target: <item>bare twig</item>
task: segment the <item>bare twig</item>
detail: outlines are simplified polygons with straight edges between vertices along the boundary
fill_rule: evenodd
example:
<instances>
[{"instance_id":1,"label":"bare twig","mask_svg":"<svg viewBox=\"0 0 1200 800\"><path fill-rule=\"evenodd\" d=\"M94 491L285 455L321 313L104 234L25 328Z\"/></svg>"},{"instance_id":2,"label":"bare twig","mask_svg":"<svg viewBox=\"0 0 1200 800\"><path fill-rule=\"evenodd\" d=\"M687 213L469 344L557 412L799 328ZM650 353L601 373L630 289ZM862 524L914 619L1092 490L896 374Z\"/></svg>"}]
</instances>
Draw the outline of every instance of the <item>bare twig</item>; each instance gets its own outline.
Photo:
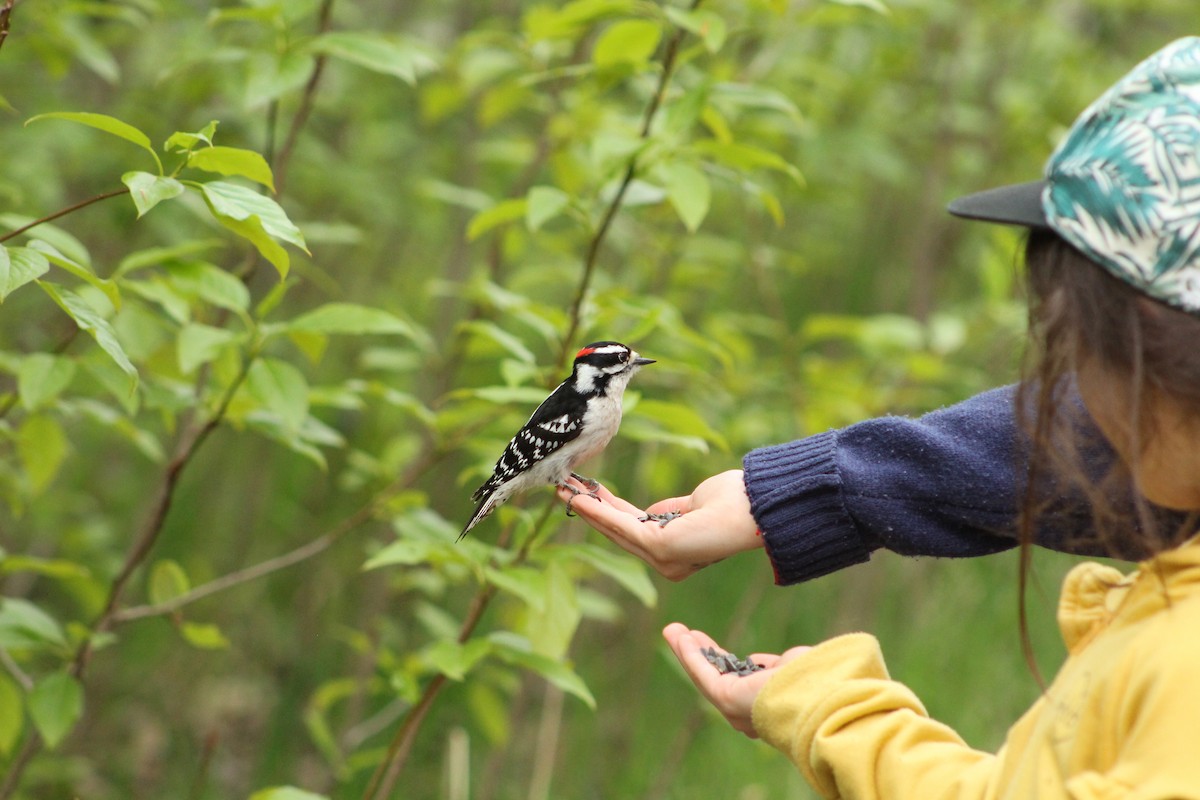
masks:
<instances>
[{"instance_id":1,"label":"bare twig","mask_svg":"<svg viewBox=\"0 0 1200 800\"><path fill-rule=\"evenodd\" d=\"M71 213L97 202L130 193L127 187L122 188L94 196L31 222L4 235L0 236L0 243L7 241L35 227Z\"/></svg>"},{"instance_id":2,"label":"bare twig","mask_svg":"<svg viewBox=\"0 0 1200 800\"><path fill-rule=\"evenodd\" d=\"M248 582L261 578L312 558L327 549L345 535L372 519L389 498L409 488L449 452L449 448L435 449L426 447L426 457L412 463L406 471L390 485L357 510L326 532L296 549L197 586L185 593L164 602L132 607L116 611L111 620L118 623L171 614L199 600Z\"/></svg>"},{"instance_id":3,"label":"bare twig","mask_svg":"<svg viewBox=\"0 0 1200 800\"><path fill-rule=\"evenodd\" d=\"M636 151L629 159L622 179L600 222L589 243L584 260L583 271L571 308L568 327L563 339L559 357L559 368L566 366L581 324L582 308L592 281L600 250L612 223L623 203L625 194L636 176L638 165L638 155ZM689 33L684 28L678 28L667 44L664 52L658 84L644 114L639 136L644 140L649 138L654 119L664 99L670 80L673 75L680 45ZM702 0L694 0L690 7L693 11L701 4Z\"/></svg>"},{"instance_id":4,"label":"bare twig","mask_svg":"<svg viewBox=\"0 0 1200 800\"><path fill-rule=\"evenodd\" d=\"M197 450L222 421L235 394L245 379L256 354L251 353L244 359L240 372L227 388L218 408L206 421L182 437L174 455L161 476L154 503L110 588L105 607L93 628L96 633L108 631L116 622L119 602L130 579L149 554L161 534L166 517L172 505L180 475ZM93 636L81 643L69 671L77 678L82 677L93 650Z\"/></svg>"},{"instance_id":5,"label":"bare twig","mask_svg":"<svg viewBox=\"0 0 1200 800\"><path fill-rule=\"evenodd\" d=\"M26 692L31 691L35 685L31 677L30 678L5 649L0 649L0 663Z\"/></svg>"},{"instance_id":6,"label":"bare twig","mask_svg":"<svg viewBox=\"0 0 1200 800\"><path fill-rule=\"evenodd\" d=\"M291 159L301 130L305 127L313 107L317 88L323 75L327 57L322 53L315 60L312 73L305 87L299 106L276 159L273 164L274 183L278 194L282 194L287 178ZM324 33L330 29L334 0L323 0L319 13L317 29L317 35Z\"/></svg>"},{"instance_id":7,"label":"bare twig","mask_svg":"<svg viewBox=\"0 0 1200 800\"><path fill-rule=\"evenodd\" d=\"M131 577L147 556L157 541L172 503L179 476L198 448L220 423L238 387L244 379L252 359L248 357L241 372L228 389L217 411L201 425L182 437L174 455L160 479L155 501L132 546L128 551L116 578L111 583L105 607L93 626L93 635L85 639L77 649L68 670L75 679L82 679L94 650L95 634L107 631L115 624L118 604ZM0 800L6 800L15 792L27 764L41 750L43 743L36 731L31 731L18 757L14 760L4 784L0 788Z\"/></svg>"},{"instance_id":8,"label":"bare twig","mask_svg":"<svg viewBox=\"0 0 1200 800\"><path fill-rule=\"evenodd\" d=\"M422 723L447 680L445 674L438 674L427 684L418 701L408 713L394 735L384 759L373 774L364 795L364 800L384 800L390 796L407 760L417 733ZM460 629L457 641L462 644L470 638L497 591L493 585L485 584L478 591L472 602L471 607Z\"/></svg>"},{"instance_id":9,"label":"bare twig","mask_svg":"<svg viewBox=\"0 0 1200 800\"><path fill-rule=\"evenodd\" d=\"M40 751L42 747L42 739L35 733L31 733L22 746L21 750L9 765L9 771L0 787L0 798L9 798L17 789L24 771L28 764Z\"/></svg>"},{"instance_id":10,"label":"bare twig","mask_svg":"<svg viewBox=\"0 0 1200 800\"><path fill-rule=\"evenodd\" d=\"M15 0L5 0L0 6L0 47L2 47L10 31L10 22Z\"/></svg>"}]
</instances>

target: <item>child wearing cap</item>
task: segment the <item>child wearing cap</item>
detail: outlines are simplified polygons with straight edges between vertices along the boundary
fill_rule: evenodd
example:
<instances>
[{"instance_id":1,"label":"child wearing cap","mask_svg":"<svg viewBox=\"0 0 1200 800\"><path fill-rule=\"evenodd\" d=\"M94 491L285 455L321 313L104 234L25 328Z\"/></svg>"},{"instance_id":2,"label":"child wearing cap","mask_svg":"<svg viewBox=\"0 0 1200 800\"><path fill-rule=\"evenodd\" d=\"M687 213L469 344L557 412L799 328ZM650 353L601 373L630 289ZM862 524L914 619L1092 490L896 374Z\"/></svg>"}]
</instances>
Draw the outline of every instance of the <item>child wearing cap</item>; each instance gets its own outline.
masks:
<instances>
[{"instance_id":1,"label":"child wearing cap","mask_svg":"<svg viewBox=\"0 0 1200 800\"><path fill-rule=\"evenodd\" d=\"M817 645L750 657L765 668L743 675L717 672L703 652L717 643L676 622L663 634L698 688L738 730L762 738L787 754L821 795L833 798L1200 798L1200 430L1200 161L1200 37L1176 41L1137 66L1082 113L1047 163L1044 180L974 195L951 204L955 215L1029 227L1025 258L1031 296L1030 327L1037 358L1033 373L1016 390L973 401L989 437L1007 438L1009 453L1027 452L1028 474L1000 482L994 490L1013 494L995 507L1020 507L1020 542L1057 541L1065 547L1144 559L1131 575L1093 563L1079 564L1064 580L1058 618L1069 657L1037 703L1012 727L999 753L973 751L948 727L931 719L910 689L890 679L876 640L866 633L847 634ZM574 509L617 542L651 562L667 563L654 542L680 539L666 530L699 514L708 521L688 546L693 567L751 545L759 528L763 538L786 543L822 491L837 498L836 472L811 469L820 454L796 443L749 454L744 473L727 473L703 483L692 496L650 507L686 512L655 534L655 521L634 523L638 509L603 492L605 502L577 502ZM974 434L969 411L925 426L942 442ZM964 556L983 546L974 523L961 526ZM847 545L829 536L832 568L845 561ZM1017 434L1006 423L1014 406L1025 423ZM880 475L878 486L895 485L897 477ZM827 503L823 514L847 515ZM982 486L981 506L993 490ZM1086 531L1087 544L1070 544Z\"/></svg>"}]
</instances>

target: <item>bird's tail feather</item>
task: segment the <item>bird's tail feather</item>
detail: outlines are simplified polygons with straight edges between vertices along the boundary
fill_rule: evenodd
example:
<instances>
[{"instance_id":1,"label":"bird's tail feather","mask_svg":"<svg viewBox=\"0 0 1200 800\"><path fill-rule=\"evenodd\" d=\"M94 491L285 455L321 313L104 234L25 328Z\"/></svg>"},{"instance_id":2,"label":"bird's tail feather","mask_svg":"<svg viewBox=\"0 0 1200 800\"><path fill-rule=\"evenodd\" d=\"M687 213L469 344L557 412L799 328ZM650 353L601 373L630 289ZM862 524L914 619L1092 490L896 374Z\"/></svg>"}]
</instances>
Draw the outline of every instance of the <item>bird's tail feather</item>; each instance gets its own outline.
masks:
<instances>
[{"instance_id":1,"label":"bird's tail feather","mask_svg":"<svg viewBox=\"0 0 1200 800\"><path fill-rule=\"evenodd\" d=\"M493 491L483 496L473 514L464 527L458 538L459 542L479 522L488 515L505 499Z\"/></svg>"}]
</instances>

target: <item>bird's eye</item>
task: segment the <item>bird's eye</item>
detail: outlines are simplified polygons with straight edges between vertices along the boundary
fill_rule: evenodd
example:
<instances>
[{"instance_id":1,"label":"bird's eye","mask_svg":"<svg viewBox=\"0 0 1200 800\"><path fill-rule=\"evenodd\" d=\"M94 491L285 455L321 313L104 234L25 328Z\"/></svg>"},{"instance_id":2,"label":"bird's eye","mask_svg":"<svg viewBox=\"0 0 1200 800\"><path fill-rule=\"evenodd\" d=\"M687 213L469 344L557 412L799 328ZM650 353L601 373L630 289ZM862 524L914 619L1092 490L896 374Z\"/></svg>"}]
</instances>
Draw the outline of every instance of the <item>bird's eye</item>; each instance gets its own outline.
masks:
<instances>
[{"instance_id":1,"label":"bird's eye","mask_svg":"<svg viewBox=\"0 0 1200 800\"><path fill-rule=\"evenodd\" d=\"M619 355L619 360L624 363L628 361L629 356L629 352L621 352Z\"/></svg>"}]
</instances>

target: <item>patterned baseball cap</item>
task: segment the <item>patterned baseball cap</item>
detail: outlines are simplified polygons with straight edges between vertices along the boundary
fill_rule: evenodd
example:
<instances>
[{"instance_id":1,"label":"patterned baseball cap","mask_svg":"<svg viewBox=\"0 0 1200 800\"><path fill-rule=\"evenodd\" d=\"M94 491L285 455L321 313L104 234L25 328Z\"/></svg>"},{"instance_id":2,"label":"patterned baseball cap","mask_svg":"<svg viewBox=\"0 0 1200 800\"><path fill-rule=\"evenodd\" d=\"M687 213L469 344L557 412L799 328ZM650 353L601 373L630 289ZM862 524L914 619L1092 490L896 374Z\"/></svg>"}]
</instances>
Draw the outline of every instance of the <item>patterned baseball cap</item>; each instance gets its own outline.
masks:
<instances>
[{"instance_id":1,"label":"patterned baseball cap","mask_svg":"<svg viewBox=\"0 0 1200 800\"><path fill-rule=\"evenodd\" d=\"M1044 180L1003 187L963 197L950 204L949 212L962 217L1052 230L1111 273L1154 298L1200 316L1200 36L1175 41L1142 62L1094 102L1078 118L1045 164Z\"/></svg>"}]
</instances>

